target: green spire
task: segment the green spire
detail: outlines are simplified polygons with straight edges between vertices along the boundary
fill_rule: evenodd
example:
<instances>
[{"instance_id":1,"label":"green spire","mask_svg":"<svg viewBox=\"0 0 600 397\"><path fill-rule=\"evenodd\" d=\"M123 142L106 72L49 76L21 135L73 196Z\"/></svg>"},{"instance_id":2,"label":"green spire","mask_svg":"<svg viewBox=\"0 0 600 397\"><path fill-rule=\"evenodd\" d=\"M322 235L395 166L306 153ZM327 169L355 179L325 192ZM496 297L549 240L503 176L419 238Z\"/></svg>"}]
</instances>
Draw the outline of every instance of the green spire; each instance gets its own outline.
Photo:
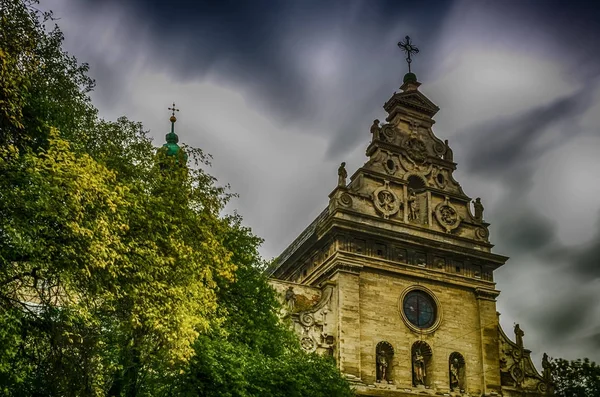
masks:
<instances>
[{"instance_id":1,"label":"green spire","mask_svg":"<svg viewBox=\"0 0 600 397\"><path fill-rule=\"evenodd\" d=\"M175 116L175 112L180 110L175 108L175 102L172 107L167 108L173 112L170 118L171 124L171 129L170 133L166 134L166 142L163 146L163 148L166 148L166 152L167 156L174 156L178 154L181 149L178 144L179 140L178 136L174 131L174 125L177 120Z\"/></svg>"}]
</instances>

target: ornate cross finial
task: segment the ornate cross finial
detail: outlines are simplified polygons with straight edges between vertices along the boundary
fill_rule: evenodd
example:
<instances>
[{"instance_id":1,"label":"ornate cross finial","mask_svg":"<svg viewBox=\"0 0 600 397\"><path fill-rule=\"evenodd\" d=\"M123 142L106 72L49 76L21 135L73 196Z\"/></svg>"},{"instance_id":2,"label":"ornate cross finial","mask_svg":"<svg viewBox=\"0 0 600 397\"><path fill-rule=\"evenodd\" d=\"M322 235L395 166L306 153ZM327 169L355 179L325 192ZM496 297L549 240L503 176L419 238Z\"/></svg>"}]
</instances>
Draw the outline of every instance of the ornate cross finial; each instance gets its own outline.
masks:
<instances>
[{"instance_id":1,"label":"ornate cross finial","mask_svg":"<svg viewBox=\"0 0 600 397\"><path fill-rule=\"evenodd\" d=\"M174 101L172 107L170 107L167 109L172 111L172 114L170 118L171 124L171 133L175 134L174 133L174 124L177 120L175 116L175 112L180 110L176 108L175 109L175 104Z\"/></svg>"},{"instance_id":2,"label":"ornate cross finial","mask_svg":"<svg viewBox=\"0 0 600 397\"><path fill-rule=\"evenodd\" d=\"M410 74L411 72L411 61L412 63L411 55L413 54L417 54L419 53L419 49L411 43L409 35L405 37L405 42L399 42L398 45L407 55L406 62L407 60L409 71Z\"/></svg>"},{"instance_id":3,"label":"ornate cross finial","mask_svg":"<svg viewBox=\"0 0 600 397\"><path fill-rule=\"evenodd\" d=\"M179 111L179 109L175 108L175 103L173 103L172 107L170 107L167 109L172 111L172 117L176 116L175 115L175 111Z\"/></svg>"}]
</instances>

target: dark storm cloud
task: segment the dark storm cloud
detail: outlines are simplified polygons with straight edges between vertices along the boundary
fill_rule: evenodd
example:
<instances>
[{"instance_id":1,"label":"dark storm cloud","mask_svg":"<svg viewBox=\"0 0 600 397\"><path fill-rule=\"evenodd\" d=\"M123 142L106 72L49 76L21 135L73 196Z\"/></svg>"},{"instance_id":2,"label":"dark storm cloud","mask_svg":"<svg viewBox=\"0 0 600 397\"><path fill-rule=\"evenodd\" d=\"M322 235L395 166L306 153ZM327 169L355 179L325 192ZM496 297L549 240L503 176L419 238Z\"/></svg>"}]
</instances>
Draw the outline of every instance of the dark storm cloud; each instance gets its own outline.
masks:
<instances>
[{"instance_id":1,"label":"dark storm cloud","mask_svg":"<svg viewBox=\"0 0 600 397\"><path fill-rule=\"evenodd\" d=\"M597 305L594 294L588 291L576 290L571 290L567 296L560 294L555 295L554 299L550 297L544 306L540 306L537 310L528 312L528 316L537 327L543 330L546 340L553 341L564 340L566 336L573 335L579 330L586 326L590 319L585 313L593 313L594 309Z\"/></svg>"},{"instance_id":2,"label":"dark storm cloud","mask_svg":"<svg viewBox=\"0 0 600 397\"><path fill-rule=\"evenodd\" d=\"M532 163L546 152L564 143L566 139L572 139L581 131L573 128L576 118L584 113L591 105L589 87L566 97L559 99L548 105L535 108L520 115L489 121L484 124L473 127L461 136L468 137L468 141L460 141L468 148L462 163L468 168L468 172L486 177L515 176L515 180L523 180L523 175L514 176L515 170Z\"/></svg>"},{"instance_id":3,"label":"dark storm cloud","mask_svg":"<svg viewBox=\"0 0 600 397\"><path fill-rule=\"evenodd\" d=\"M330 117L342 120L323 134L357 138L355 123L362 107L361 101L348 101L348 96L364 96L364 88L376 84L380 87L378 101L368 103L371 107L391 95L390 84L381 81L382 74L373 70L395 69L395 73L385 73L394 85L398 85L405 67L403 56L395 44L406 34L417 35L422 42L429 40L451 3L439 1L423 2L420 7L408 7L399 2L343 1L313 1L291 2L263 1L242 2L234 1L172 1L129 1L120 5L135 23L144 27L152 46L150 58L181 80L203 78L208 74L230 86L236 86L252 92L253 105L270 113L282 123L309 122L317 116L322 117L323 106L318 97L324 94L314 89L314 76L303 67L314 59L300 59L304 52L311 58L311 46L317 46L333 37L337 46L353 55L338 65L331 79L343 79L345 88L341 89L337 98L331 98L332 110ZM103 1L87 1L89 9L118 3ZM426 54L422 61L422 70L427 70L428 59ZM399 31L394 37L385 38L390 31ZM386 45L383 60L379 50ZM346 144L341 142L337 147L346 148Z\"/></svg>"},{"instance_id":4,"label":"dark storm cloud","mask_svg":"<svg viewBox=\"0 0 600 397\"><path fill-rule=\"evenodd\" d=\"M548 218L538 213L534 208L524 206L515 210L509 212L500 222L499 233L503 238L504 243L508 246L513 253L522 252L532 253L541 251L555 241L556 237L556 225Z\"/></svg>"},{"instance_id":5,"label":"dark storm cloud","mask_svg":"<svg viewBox=\"0 0 600 397\"><path fill-rule=\"evenodd\" d=\"M594 282L600 279L600 216L595 234L590 241L579 246L574 246L555 245L543 255L544 260L557 265L561 266L563 270L571 275L575 275L587 282Z\"/></svg>"}]
</instances>

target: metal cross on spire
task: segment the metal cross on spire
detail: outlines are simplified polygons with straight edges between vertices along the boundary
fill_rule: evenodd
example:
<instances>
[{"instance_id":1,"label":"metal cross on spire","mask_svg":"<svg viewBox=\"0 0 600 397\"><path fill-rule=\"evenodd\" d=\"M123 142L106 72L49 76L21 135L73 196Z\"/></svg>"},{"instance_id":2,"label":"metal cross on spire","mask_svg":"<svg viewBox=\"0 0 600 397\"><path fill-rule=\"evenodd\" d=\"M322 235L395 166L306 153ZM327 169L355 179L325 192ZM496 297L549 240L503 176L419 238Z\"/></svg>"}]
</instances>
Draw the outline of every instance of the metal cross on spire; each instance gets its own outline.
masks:
<instances>
[{"instance_id":1,"label":"metal cross on spire","mask_svg":"<svg viewBox=\"0 0 600 397\"><path fill-rule=\"evenodd\" d=\"M419 53L419 49L411 43L409 35L405 37L405 42L399 42L398 45L407 55L406 62L407 60L408 65L409 73L411 73L411 61L412 63L411 55L413 54L417 54Z\"/></svg>"},{"instance_id":2,"label":"metal cross on spire","mask_svg":"<svg viewBox=\"0 0 600 397\"><path fill-rule=\"evenodd\" d=\"M172 107L170 107L167 109L172 111L172 116L175 116L175 111L179 111L179 109L175 108L175 103L173 103Z\"/></svg>"},{"instance_id":3,"label":"metal cross on spire","mask_svg":"<svg viewBox=\"0 0 600 397\"><path fill-rule=\"evenodd\" d=\"M174 124L177 120L175 116L175 112L180 110L176 108L175 109L175 104L174 101L172 107L170 107L167 109L172 111L172 114L170 118L171 124L171 133L175 134L174 133Z\"/></svg>"}]
</instances>

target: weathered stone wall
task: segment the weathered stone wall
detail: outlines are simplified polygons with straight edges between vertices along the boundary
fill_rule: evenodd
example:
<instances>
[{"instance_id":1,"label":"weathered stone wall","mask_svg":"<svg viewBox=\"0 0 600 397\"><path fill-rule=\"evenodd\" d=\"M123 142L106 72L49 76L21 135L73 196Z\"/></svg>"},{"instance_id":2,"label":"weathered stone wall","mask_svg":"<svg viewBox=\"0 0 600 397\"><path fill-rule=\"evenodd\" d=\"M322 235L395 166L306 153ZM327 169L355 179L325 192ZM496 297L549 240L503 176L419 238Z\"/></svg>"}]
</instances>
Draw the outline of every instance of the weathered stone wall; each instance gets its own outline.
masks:
<instances>
[{"instance_id":1,"label":"weathered stone wall","mask_svg":"<svg viewBox=\"0 0 600 397\"><path fill-rule=\"evenodd\" d=\"M414 342L421 340L426 342L431 347L433 354L431 366L432 371L428 374L430 387L442 391L449 391L449 357L452 352L460 352L465 359L466 365L466 388L470 393L479 394L482 390L482 367L482 350L478 301L473 290L415 278L400 277L364 270L360 274L360 338L361 378L367 384L375 383L376 358L375 347L380 341L388 341L394 348L393 371L391 375L394 384L401 389L412 389L412 371L411 348ZM422 334L412 331L403 320L400 313L400 298L404 290L417 284L429 290L439 302L442 318L438 328L432 334ZM488 368L494 363L487 363L484 368Z\"/></svg>"}]
</instances>

